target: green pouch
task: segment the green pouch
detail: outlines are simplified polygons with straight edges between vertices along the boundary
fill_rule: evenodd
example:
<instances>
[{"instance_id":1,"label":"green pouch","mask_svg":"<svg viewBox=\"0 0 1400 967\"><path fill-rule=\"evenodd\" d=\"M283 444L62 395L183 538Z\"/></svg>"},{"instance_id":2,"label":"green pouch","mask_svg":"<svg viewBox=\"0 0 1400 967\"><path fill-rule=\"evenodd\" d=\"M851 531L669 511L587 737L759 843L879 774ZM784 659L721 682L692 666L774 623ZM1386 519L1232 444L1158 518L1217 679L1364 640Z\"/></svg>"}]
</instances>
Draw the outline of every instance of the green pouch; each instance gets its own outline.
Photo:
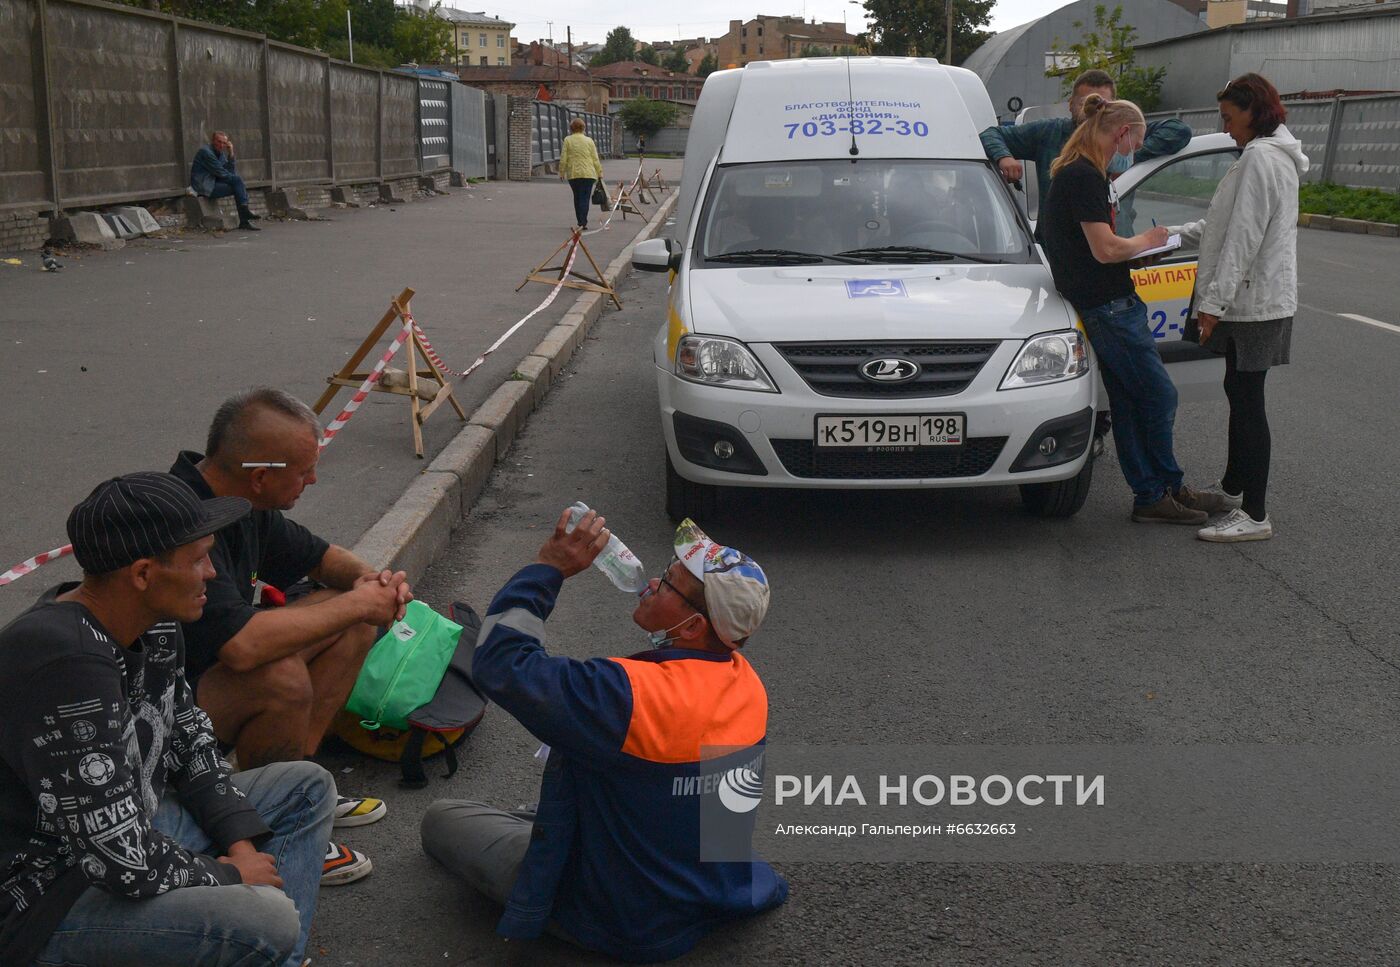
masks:
<instances>
[{"instance_id":1,"label":"green pouch","mask_svg":"<svg viewBox=\"0 0 1400 967\"><path fill-rule=\"evenodd\" d=\"M433 699L456 649L463 628L416 599L408 605L404 618L395 624L374 645L364 663L346 705L347 710L359 717L364 728L373 731L381 726L408 729L407 715Z\"/></svg>"}]
</instances>

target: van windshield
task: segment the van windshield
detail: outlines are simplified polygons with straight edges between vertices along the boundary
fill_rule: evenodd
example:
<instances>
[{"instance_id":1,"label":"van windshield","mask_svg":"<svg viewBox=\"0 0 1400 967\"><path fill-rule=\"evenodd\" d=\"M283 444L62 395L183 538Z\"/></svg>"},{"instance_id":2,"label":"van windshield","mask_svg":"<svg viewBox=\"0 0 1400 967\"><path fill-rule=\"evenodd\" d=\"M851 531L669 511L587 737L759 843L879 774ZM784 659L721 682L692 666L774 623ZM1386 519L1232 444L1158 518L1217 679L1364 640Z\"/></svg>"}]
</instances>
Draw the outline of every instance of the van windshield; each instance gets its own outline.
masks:
<instances>
[{"instance_id":1,"label":"van windshield","mask_svg":"<svg viewBox=\"0 0 1400 967\"><path fill-rule=\"evenodd\" d=\"M942 261L1027 262L1034 260L1032 241L1016 214L1008 194L988 165L977 161L872 159L771 162L725 166L714 172L697 238L699 257L706 268L747 264L910 263Z\"/></svg>"}]
</instances>

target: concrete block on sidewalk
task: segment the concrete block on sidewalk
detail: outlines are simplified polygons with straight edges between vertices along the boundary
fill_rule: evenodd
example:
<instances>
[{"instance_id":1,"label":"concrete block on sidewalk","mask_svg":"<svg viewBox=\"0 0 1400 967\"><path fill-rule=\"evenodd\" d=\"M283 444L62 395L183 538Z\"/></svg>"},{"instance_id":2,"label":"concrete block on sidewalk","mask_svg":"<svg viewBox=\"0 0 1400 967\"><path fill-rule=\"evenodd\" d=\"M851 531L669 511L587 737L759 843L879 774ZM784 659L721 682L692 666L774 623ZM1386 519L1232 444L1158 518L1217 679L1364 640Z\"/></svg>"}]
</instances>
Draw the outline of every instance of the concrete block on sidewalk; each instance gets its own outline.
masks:
<instances>
[{"instance_id":1,"label":"concrete block on sidewalk","mask_svg":"<svg viewBox=\"0 0 1400 967\"><path fill-rule=\"evenodd\" d=\"M466 187L468 183L466 176L461 172L454 169L450 171L449 181L450 187Z\"/></svg>"},{"instance_id":2,"label":"concrete block on sidewalk","mask_svg":"<svg viewBox=\"0 0 1400 967\"><path fill-rule=\"evenodd\" d=\"M1367 234L1368 230L1368 223L1366 220L1337 217L1332 218L1332 230L1348 233L1359 234Z\"/></svg>"},{"instance_id":3,"label":"concrete block on sidewalk","mask_svg":"<svg viewBox=\"0 0 1400 967\"><path fill-rule=\"evenodd\" d=\"M114 209L114 213L122 217L143 235L160 234L163 230L161 225L145 208L138 206L123 206Z\"/></svg>"},{"instance_id":4,"label":"concrete block on sidewalk","mask_svg":"<svg viewBox=\"0 0 1400 967\"><path fill-rule=\"evenodd\" d=\"M461 494L462 514L465 515L485 487L496 461L496 439L493 431L484 426L468 425L462 429L428 466L428 473L451 473L461 481Z\"/></svg>"},{"instance_id":5,"label":"concrete block on sidewalk","mask_svg":"<svg viewBox=\"0 0 1400 967\"><path fill-rule=\"evenodd\" d=\"M471 424L485 427L493 432L496 438L496 460L501 460L533 408L533 385L524 381L508 380L495 390L470 417Z\"/></svg>"},{"instance_id":6,"label":"concrete block on sidewalk","mask_svg":"<svg viewBox=\"0 0 1400 967\"><path fill-rule=\"evenodd\" d=\"M319 220L323 217L317 209L304 204L301 194L297 189L280 189L267 192L268 208L274 213L280 216L296 220Z\"/></svg>"},{"instance_id":7,"label":"concrete block on sidewalk","mask_svg":"<svg viewBox=\"0 0 1400 967\"><path fill-rule=\"evenodd\" d=\"M353 186L334 186L329 190L330 198L333 203L355 208L361 207L358 193Z\"/></svg>"},{"instance_id":8,"label":"concrete block on sidewalk","mask_svg":"<svg viewBox=\"0 0 1400 967\"><path fill-rule=\"evenodd\" d=\"M125 242L117 237L110 226L102 216L95 212L79 212L54 220L51 226L51 237L60 242L69 241L85 244L97 245L106 250L118 249L125 246Z\"/></svg>"},{"instance_id":9,"label":"concrete block on sidewalk","mask_svg":"<svg viewBox=\"0 0 1400 967\"><path fill-rule=\"evenodd\" d=\"M216 200L196 195L186 194L184 200L186 223L189 227L210 230L231 230L236 228L238 224L237 214L224 211Z\"/></svg>"},{"instance_id":10,"label":"concrete block on sidewalk","mask_svg":"<svg viewBox=\"0 0 1400 967\"><path fill-rule=\"evenodd\" d=\"M141 233L129 221L119 214L111 213L102 213L102 217L107 223L116 237L123 240L140 237Z\"/></svg>"},{"instance_id":11,"label":"concrete block on sidewalk","mask_svg":"<svg viewBox=\"0 0 1400 967\"><path fill-rule=\"evenodd\" d=\"M1400 224L1377 222L1370 222L1368 225L1368 234L1384 237L1400 237Z\"/></svg>"},{"instance_id":12,"label":"concrete block on sidewalk","mask_svg":"<svg viewBox=\"0 0 1400 967\"><path fill-rule=\"evenodd\" d=\"M531 384L533 388L533 407L538 408L549 391L554 374L549 359L532 353L524 358L516 367L515 372L521 380Z\"/></svg>"},{"instance_id":13,"label":"concrete block on sidewalk","mask_svg":"<svg viewBox=\"0 0 1400 967\"><path fill-rule=\"evenodd\" d=\"M362 536L353 549L356 554L376 567L407 571L411 582L416 582L447 545L453 528L461 518L461 480L454 474L429 471L420 476L380 519Z\"/></svg>"},{"instance_id":14,"label":"concrete block on sidewalk","mask_svg":"<svg viewBox=\"0 0 1400 967\"><path fill-rule=\"evenodd\" d=\"M381 203L398 204L406 204L405 198L396 191L395 185L386 182L379 185L379 199Z\"/></svg>"}]
</instances>

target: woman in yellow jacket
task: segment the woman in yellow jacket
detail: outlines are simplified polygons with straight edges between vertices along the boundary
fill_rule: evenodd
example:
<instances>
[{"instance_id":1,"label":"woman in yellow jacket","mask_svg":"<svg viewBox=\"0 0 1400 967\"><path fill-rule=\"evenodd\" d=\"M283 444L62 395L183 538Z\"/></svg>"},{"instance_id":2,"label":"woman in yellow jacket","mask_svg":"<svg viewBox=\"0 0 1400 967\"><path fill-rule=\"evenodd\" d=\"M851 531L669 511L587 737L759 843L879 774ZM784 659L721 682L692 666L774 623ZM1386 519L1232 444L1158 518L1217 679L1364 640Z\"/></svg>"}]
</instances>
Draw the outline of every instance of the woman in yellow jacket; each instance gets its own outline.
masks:
<instances>
[{"instance_id":1,"label":"woman in yellow jacket","mask_svg":"<svg viewBox=\"0 0 1400 967\"><path fill-rule=\"evenodd\" d=\"M558 170L560 178L568 182L572 190L577 226L586 230L591 195L595 179L600 182L603 177L601 161L595 142L584 133L585 125L583 119L575 118L570 125L570 134L563 141Z\"/></svg>"}]
</instances>

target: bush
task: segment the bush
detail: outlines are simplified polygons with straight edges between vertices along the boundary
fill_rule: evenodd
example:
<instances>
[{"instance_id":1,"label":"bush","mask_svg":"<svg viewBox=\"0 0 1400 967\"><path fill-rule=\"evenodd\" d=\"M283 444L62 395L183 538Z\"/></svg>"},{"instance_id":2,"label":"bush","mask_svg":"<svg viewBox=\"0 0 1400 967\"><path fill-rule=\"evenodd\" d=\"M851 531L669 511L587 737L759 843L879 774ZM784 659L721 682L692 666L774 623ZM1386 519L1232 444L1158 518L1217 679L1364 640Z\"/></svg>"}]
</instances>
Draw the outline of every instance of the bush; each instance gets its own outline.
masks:
<instances>
[{"instance_id":1,"label":"bush","mask_svg":"<svg viewBox=\"0 0 1400 967\"><path fill-rule=\"evenodd\" d=\"M1377 189L1360 189L1331 184L1305 184L1300 187L1300 212L1314 214L1400 224L1400 196Z\"/></svg>"}]
</instances>

